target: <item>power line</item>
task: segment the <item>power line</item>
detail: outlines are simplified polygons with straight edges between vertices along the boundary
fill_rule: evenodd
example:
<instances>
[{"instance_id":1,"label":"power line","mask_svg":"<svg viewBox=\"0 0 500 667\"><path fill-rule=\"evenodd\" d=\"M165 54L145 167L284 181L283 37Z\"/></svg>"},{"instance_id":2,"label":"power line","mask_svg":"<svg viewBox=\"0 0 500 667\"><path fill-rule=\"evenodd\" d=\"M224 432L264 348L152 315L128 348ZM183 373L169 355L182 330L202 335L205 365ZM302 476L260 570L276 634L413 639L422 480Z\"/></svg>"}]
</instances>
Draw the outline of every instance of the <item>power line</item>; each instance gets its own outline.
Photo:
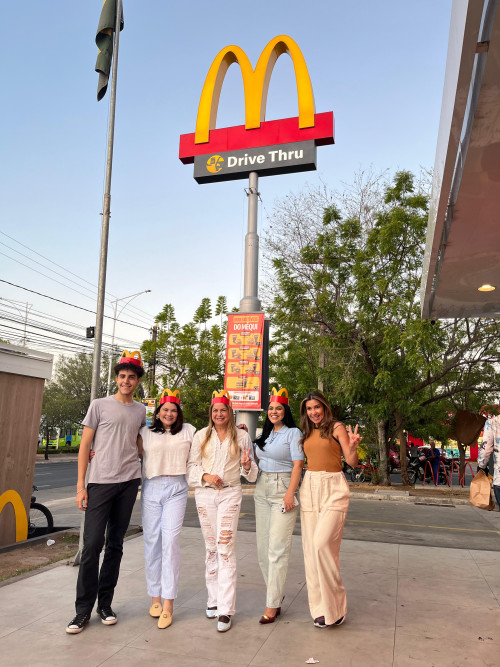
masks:
<instances>
[{"instance_id":1,"label":"power line","mask_svg":"<svg viewBox=\"0 0 500 667\"><path fill-rule=\"evenodd\" d=\"M63 329L55 327L51 325L45 326L40 326L47 323L34 322L24 318L22 315L15 313L6 313L0 310L0 318L8 322L13 322L18 324L22 324L32 329L37 329L54 333L70 338L78 340L89 341L83 334L79 334ZM136 348L140 343L127 339L119 338L118 340L128 347L131 345ZM105 346L111 347L110 343L104 343ZM112 335L105 334L109 339ZM83 327L79 326L80 332Z\"/></svg>"},{"instance_id":2,"label":"power line","mask_svg":"<svg viewBox=\"0 0 500 667\"><path fill-rule=\"evenodd\" d=\"M98 288L95 284L76 274L70 270L47 257L11 236L4 232L5 231L0 230L0 234L2 234L6 237L33 253L44 259L50 263L50 268L54 265L61 269L65 272L63 277L67 277L68 272L71 276L72 275L82 282L86 283L94 288ZM143 314L150 321L155 318L136 306L128 306L123 309L133 309ZM4 245L15 252L22 255L28 259L30 259L18 251L3 243L1 244ZM116 296L109 292L108 292L106 293L110 296ZM9 258L15 261L18 261L13 258ZM36 262L42 266L43 264ZM83 287L82 284L78 286ZM95 289L91 291L95 291Z\"/></svg>"},{"instance_id":3,"label":"power line","mask_svg":"<svg viewBox=\"0 0 500 667\"><path fill-rule=\"evenodd\" d=\"M6 284L43 297L83 311L96 315L96 312L91 310L50 296L10 282L0 278L0 281ZM116 322L122 323L149 331L150 327L146 327L136 324L117 319L116 318ZM105 318L110 319L114 319L112 316L104 315Z\"/></svg>"}]
</instances>

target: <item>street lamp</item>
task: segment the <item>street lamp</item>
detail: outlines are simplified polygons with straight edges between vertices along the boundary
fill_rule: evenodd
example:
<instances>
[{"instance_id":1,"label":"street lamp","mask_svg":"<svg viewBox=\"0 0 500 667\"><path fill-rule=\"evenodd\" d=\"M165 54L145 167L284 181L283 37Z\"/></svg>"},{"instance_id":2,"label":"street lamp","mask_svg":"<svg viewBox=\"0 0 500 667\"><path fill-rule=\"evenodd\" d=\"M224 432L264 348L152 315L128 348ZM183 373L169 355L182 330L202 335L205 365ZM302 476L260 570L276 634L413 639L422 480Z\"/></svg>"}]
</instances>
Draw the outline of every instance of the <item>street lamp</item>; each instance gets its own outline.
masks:
<instances>
[{"instance_id":1,"label":"street lamp","mask_svg":"<svg viewBox=\"0 0 500 667\"><path fill-rule=\"evenodd\" d=\"M107 389L107 397L110 393L111 375L112 364L113 358L113 351L115 332L116 321L117 317L123 310L133 299L142 294L152 292L148 289L135 294L124 297L111 301L114 305L113 327L112 334L111 350L110 353L108 374ZM117 308L118 302L127 299L129 300L123 305L117 314Z\"/></svg>"}]
</instances>

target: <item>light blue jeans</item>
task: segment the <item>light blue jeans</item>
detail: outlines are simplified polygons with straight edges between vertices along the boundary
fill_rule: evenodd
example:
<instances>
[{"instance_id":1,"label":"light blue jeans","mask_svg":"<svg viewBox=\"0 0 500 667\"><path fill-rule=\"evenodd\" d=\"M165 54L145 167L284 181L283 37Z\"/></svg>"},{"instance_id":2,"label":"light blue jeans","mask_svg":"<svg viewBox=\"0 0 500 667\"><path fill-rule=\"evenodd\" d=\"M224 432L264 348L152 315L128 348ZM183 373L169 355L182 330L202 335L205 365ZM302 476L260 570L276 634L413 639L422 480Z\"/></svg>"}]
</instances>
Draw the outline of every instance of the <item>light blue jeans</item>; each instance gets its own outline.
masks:
<instances>
[{"instance_id":1,"label":"light blue jeans","mask_svg":"<svg viewBox=\"0 0 500 667\"><path fill-rule=\"evenodd\" d=\"M280 608L283 597L292 541L292 536L298 513L298 507L285 513L281 513L281 505L290 482L291 473L271 473L259 472L254 496L256 520L256 533L258 557L258 561L267 587L266 606L270 608Z\"/></svg>"},{"instance_id":2,"label":"light blue jeans","mask_svg":"<svg viewBox=\"0 0 500 667\"><path fill-rule=\"evenodd\" d=\"M180 566L180 547L179 538L183 523L188 495L188 484L185 475L168 477L160 476L143 480L141 496L142 516L145 557L145 567L148 595L152 597L160 597L171 600L177 597Z\"/></svg>"}]
</instances>

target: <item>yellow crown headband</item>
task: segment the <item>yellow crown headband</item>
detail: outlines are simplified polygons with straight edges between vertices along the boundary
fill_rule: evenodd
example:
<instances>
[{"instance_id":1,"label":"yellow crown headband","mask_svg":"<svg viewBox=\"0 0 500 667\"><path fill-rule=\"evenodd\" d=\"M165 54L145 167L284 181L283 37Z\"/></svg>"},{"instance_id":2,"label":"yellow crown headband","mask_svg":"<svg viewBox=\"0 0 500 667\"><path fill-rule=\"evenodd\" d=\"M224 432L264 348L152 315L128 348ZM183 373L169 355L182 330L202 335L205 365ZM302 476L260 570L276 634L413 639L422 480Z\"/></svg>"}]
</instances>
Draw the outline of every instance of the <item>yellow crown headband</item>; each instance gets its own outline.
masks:
<instances>
[{"instance_id":1,"label":"yellow crown headband","mask_svg":"<svg viewBox=\"0 0 500 667\"><path fill-rule=\"evenodd\" d=\"M174 403L180 406L180 394L179 390L172 391L168 389L164 389L160 397L159 406L160 406L164 403L169 402Z\"/></svg>"},{"instance_id":2,"label":"yellow crown headband","mask_svg":"<svg viewBox=\"0 0 500 667\"><path fill-rule=\"evenodd\" d=\"M230 398L228 392L225 390L220 391L222 392L217 392L215 389L212 394L212 398L211 403L212 405L216 403L223 403L227 405L230 405Z\"/></svg>"},{"instance_id":3,"label":"yellow crown headband","mask_svg":"<svg viewBox=\"0 0 500 667\"><path fill-rule=\"evenodd\" d=\"M281 403L287 405L289 404L288 392L286 388L283 388L278 391L273 387L271 391L270 403L276 402Z\"/></svg>"},{"instance_id":4,"label":"yellow crown headband","mask_svg":"<svg viewBox=\"0 0 500 667\"><path fill-rule=\"evenodd\" d=\"M138 366L142 368L143 366L141 353L136 350L130 353L128 350L124 350L119 361L120 364L124 363L133 364Z\"/></svg>"}]
</instances>

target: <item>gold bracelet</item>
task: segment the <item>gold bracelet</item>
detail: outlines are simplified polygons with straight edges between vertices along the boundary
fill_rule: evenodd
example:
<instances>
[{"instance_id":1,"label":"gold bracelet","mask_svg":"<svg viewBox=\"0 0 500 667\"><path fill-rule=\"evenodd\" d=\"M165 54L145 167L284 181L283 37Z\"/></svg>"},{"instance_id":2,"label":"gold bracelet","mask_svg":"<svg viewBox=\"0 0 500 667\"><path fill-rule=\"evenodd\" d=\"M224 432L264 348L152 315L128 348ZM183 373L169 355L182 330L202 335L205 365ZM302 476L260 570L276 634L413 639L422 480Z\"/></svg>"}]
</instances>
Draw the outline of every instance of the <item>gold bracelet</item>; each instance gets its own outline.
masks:
<instances>
[{"instance_id":1,"label":"gold bracelet","mask_svg":"<svg viewBox=\"0 0 500 667\"><path fill-rule=\"evenodd\" d=\"M83 491L84 491L87 489L84 487L82 488L78 490L77 489L76 495L77 495Z\"/></svg>"}]
</instances>

